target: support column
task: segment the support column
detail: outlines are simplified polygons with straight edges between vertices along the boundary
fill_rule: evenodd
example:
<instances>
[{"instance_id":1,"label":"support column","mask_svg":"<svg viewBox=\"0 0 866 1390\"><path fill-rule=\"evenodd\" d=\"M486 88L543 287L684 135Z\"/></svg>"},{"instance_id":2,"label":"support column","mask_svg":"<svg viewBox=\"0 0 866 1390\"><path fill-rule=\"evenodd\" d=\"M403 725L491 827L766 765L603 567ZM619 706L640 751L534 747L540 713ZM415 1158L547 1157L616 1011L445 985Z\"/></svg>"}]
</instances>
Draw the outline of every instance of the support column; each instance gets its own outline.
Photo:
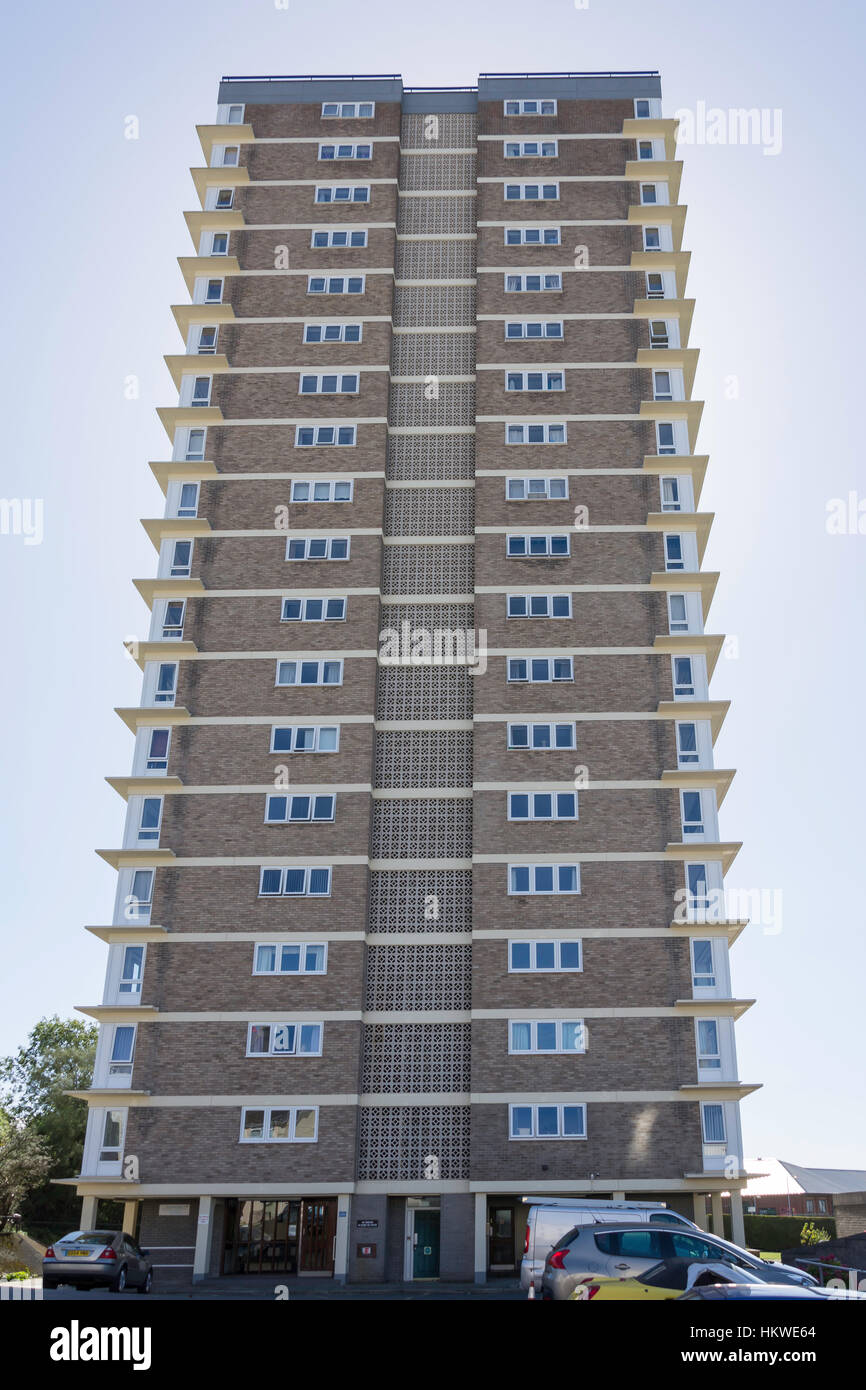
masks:
<instances>
[{"instance_id":1,"label":"support column","mask_svg":"<svg viewBox=\"0 0 866 1390\"><path fill-rule=\"evenodd\" d=\"M741 1190L732 1190L730 1194L731 1208L731 1221L732 1225L731 1238L734 1244L744 1247L746 1243L744 1221L743 1202Z\"/></svg>"},{"instance_id":2,"label":"support column","mask_svg":"<svg viewBox=\"0 0 866 1390\"><path fill-rule=\"evenodd\" d=\"M124 1202L124 1210L122 1226L123 1232L134 1238L139 1204L137 1200Z\"/></svg>"},{"instance_id":3,"label":"support column","mask_svg":"<svg viewBox=\"0 0 866 1390\"><path fill-rule=\"evenodd\" d=\"M198 1282L207 1277L209 1269L213 1228L213 1197L209 1195L199 1197L193 1272L193 1282Z\"/></svg>"},{"instance_id":4,"label":"support column","mask_svg":"<svg viewBox=\"0 0 866 1390\"><path fill-rule=\"evenodd\" d=\"M81 1226L82 1231L95 1229L97 1217L97 1206L98 1198L95 1196L83 1196L82 1201Z\"/></svg>"},{"instance_id":5,"label":"support column","mask_svg":"<svg viewBox=\"0 0 866 1390\"><path fill-rule=\"evenodd\" d=\"M613 1201L626 1201L626 1194L624 1190L622 1191L613 1191L612 1196Z\"/></svg>"},{"instance_id":6,"label":"support column","mask_svg":"<svg viewBox=\"0 0 866 1390\"><path fill-rule=\"evenodd\" d=\"M487 1228L487 1193L475 1193L475 1219L474 1230L475 1234L474 1249L474 1283L479 1284L487 1283L487 1249L488 1245Z\"/></svg>"},{"instance_id":7,"label":"support column","mask_svg":"<svg viewBox=\"0 0 866 1390\"><path fill-rule=\"evenodd\" d=\"M722 1194L718 1190L711 1193L712 1225L713 1234L723 1237L724 1233L722 1198Z\"/></svg>"},{"instance_id":8,"label":"support column","mask_svg":"<svg viewBox=\"0 0 866 1390\"><path fill-rule=\"evenodd\" d=\"M342 1284L346 1284L348 1263L350 1210L351 1199L349 1194L339 1194L337 1201L337 1218L334 1265L334 1277L335 1281Z\"/></svg>"},{"instance_id":9,"label":"support column","mask_svg":"<svg viewBox=\"0 0 866 1390\"><path fill-rule=\"evenodd\" d=\"M706 1205L706 1195L703 1193L693 1192L693 1220L704 1232L709 1230Z\"/></svg>"}]
</instances>

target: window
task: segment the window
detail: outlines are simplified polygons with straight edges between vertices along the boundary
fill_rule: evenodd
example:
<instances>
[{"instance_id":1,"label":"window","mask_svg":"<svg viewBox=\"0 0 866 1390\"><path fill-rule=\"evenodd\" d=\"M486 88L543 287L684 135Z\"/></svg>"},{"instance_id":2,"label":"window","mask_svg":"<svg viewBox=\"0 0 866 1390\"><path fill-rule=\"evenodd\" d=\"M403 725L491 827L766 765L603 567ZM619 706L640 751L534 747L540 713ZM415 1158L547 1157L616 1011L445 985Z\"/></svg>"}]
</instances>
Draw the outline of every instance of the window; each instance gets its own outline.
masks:
<instances>
[{"instance_id":1,"label":"window","mask_svg":"<svg viewBox=\"0 0 866 1390\"><path fill-rule=\"evenodd\" d=\"M685 790L681 792L681 812L683 836L694 835L703 835L705 831L705 823L701 791Z\"/></svg>"},{"instance_id":2,"label":"window","mask_svg":"<svg viewBox=\"0 0 866 1390\"><path fill-rule=\"evenodd\" d=\"M146 771L164 771L167 767L170 738L170 728L151 729L147 746L146 765Z\"/></svg>"},{"instance_id":3,"label":"window","mask_svg":"<svg viewBox=\"0 0 866 1390\"><path fill-rule=\"evenodd\" d=\"M532 1020L532 1021L509 1021L509 1053L582 1053L586 1051L586 1038L583 1020Z\"/></svg>"},{"instance_id":4,"label":"window","mask_svg":"<svg viewBox=\"0 0 866 1390\"><path fill-rule=\"evenodd\" d=\"M661 201L658 196L658 186L654 183L642 183L640 186L640 200L643 205L654 205Z\"/></svg>"},{"instance_id":5,"label":"window","mask_svg":"<svg viewBox=\"0 0 866 1390\"><path fill-rule=\"evenodd\" d=\"M359 377L357 373L327 373L325 374L301 375L299 383L299 394L357 394L359 389Z\"/></svg>"},{"instance_id":6,"label":"window","mask_svg":"<svg viewBox=\"0 0 866 1390\"><path fill-rule=\"evenodd\" d=\"M682 536L677 534L669 534L664 536L665 567L666 571L685 571L685 565Z\"/></svg>"},{"instance_id":7,"label":"window","mask_svg":"<svg viewBox=\"0 0 866 1390\"><path fill-rule=\"evenodd\" d=\"M231 104L226 108L225 115L225 123L232 124L242 124L244 108L243 104Z\"/></svg>"},{"instance_id":8,"label":"window","mask_svg":"<svg viewBox=\"0 0 866 1390\"><path fill-rule=\"evenodd\" d=\"M327 102L322 105L322 118L340 118L344 119L361 118L373 118L375 111L375 102Z\"/></svg>"},{"instance_id":9,"label":"window","mask_svg":"<svg viewBox=\"0 0 866 1390\"><path fill-rule=\"evenodd\" d=\"M318 150L318 160L346 159L357 160L370 160L372 156L372 145L368 143L340 143L338 144L320 144Z\"/></svg>"},{"instance_id":10,"label":"window","mask_svg":"<svg viewBox=\"0 0 866 1390\"><path fill-rule=\"evenodd\" d=\"M670 401L674 400L673 391L672 374L668 371L653 371L653 400Z\"/></svg>"},{"instance_id":11,"label":"window","mask_svg":"<svg viewBox=\"0 0 866 1390\"><path fill-rule=\"evenodd\" d=\"M567 792L508 792L508 820L528 820L539 821L578 820L578 801L576 791Z\"/></svg>"},{"instance_id":12,"label":"window","mask_svg":"<svg viewBox=\"0 0 866 1390\"><path fill-rule=\"evenodd\" d=\"M337 620L344 620L346 615L347 598L343 597L331 598L284 599L282 603L281 621L296 621L311 622Z\"/></svg>"},{"instance_id":13,"label":"window","mask_svg":"<svg viewBox=\"0 0 866 1390\"><path fill-rule=\"evenodd\" d=\"M327 480L294 480L291 489L291 502L338 502L351 501L353 493L353 480L325 479Z\"/></svg>"},{"instance_id":14,"label":"window","mask_svg":"<svg viewBox=\"0 0 866 1390\"><path fill-rule=\"evenodd\" d=\"M287 539L286 560L293 561L310 560L345 560L349 558L350 538L346 537L297 537Z\"/></svg>"},{"instance_id":15,"label":"window","mask_svg":"<svg viewBox=\"0 0 866 1390\"><path fill-rule=\"evenodd\" d=\"M209 303L218 303L222 301L223 280L219 279L209 279L206 285L204 302Z\"/></svg>"},{"instance_id":16,"label":"window","mask_svg":"<svg viewBox=\"0 0 866 1390\"><path fill-rule=\"evenodd\" d=\"M505 372L505 387L507 391L564 391L564 372L558 371L549 371Z\"/></svg>"},{"instance_id":17,"label":"window","mask_svg":"<svg viewBox=\"0 0 866 1390\"><path fill-rule=\"evenodd\" d=\"M179 517L197 517L199 494L199 484L194 482L185 482L180 485L179 497L175 514Z\"/></svg>"},{"instance_id":18,"label":"window","mask_svg":"<svg viewBox=\"0 0 866 1390\"><path fill-rule=\"evenodd\" d=\"M275 683L277 687L342 685L343 661L339 660L277 660Z\"/></svg>"},{"instance_id":19,"label":"window","mask_svg":"<svg viewBox=\"0 0 866 1390\"><path fill-rule=\"evenodd\" d=\"M646 297L649 299L666 299L666 289L663 275L659 272L647 272L645 277L646 281Z\"/></svg>"},{"instance_id":20,"label":"window","mask_svg":"<svg viewBox=\"0 0 866 1390\"><path fill-rule=\"evenodd\" d=\"M339 726L273 726L271 733L270 752L275 753L312 752L336 752L339 745Z\"/></svg>"},{"instance_id":21,"label":"window","mask_svg":"<svg viewBox=\"0 0 866 1390\"><path fill-rule=\"evenodd\" d=\"M579 866L574 864L531 864L509 865L508 870L508 895L543 895L576 894L580 893Z\"/></svg>"},{"instance_id":22,"label":"window","mask_svg":"<svg viewBox=\"0 0 866 1390\"><path fill-rule=\"evenodd\" d=\"M215 209L218 210L232 209L234 198L234 188L225 188L223 189L217 189L214 201Z\"/></svg>"},{"instance_id":23,"label":"window","mask_svg":"<svg viewBox=\"0 0 866 1390\"><path fill-rule=\"evenodd\" d=\"M657 349L666 349L671 346L669 329L667 321L663 319L659 320L650 319L649 324L650 347Z\"/></svg>"},{"instance_id":24,"label":"window","mask_svg":"<svg viewBox=\"0 0 866 1390\"><path fill-rule=\"evenodd\" d=\"M129 919L136 919L149 916L151 909L154 878L154 869L141 869L133 871L131 890L126 900L125 907L125 916Z\"/></svg>"},{"instance_id":25,"label":"window","mask_svg":"<svg viewBox=\"0 0 866 1390\"><path fill-rule=\"evenodd\" d=\"M293 1107L242 1108L240 1143L264 1142L269 1143L317 1142L318 1107Z\"/></svg>"},{"instance_id":26,"label":"window","mask_svg":"<svg viewBox=\"0 0 866 1390\"><path fill-rule=\"evenodd\" d=\"M142 944L123 947L123 951L118 989L119 994L140 994L144 960L145 948Z\"/></svg>"},{"instance_id":27,"label":"window","mask_svg":"<svg viewBox=\"0 0 866 1390\"><path fill-rule=\"evenodd\" d=\"M364 294L365 277L361 275L353 276L308 276L308 294Z\"/></svg>"},{"instance_id":28,"label":"window","mask_svg":"<svg viewBox=\"0 0 866 1390\"><path fill-rule=\"evenodd\" d=\"M810 1214L814 1213L815 1209L814 1199L806 1199L805 1205L806 1213Z\"/></svg>"},{"instance_id":29,"label":"window","mask_svg":"<svg viewBox=\"0 0 866 1390\"><path fill-rule=\"evenodd\" d=\"M686 595L682 594L670 594L668 598L669 620L669 629L670 633L685 632L689 630Z\"/></svg>"},{"instance_id":30,"label":"window","mask_svg":"<svg viewBox=\"0 0 866 1390\"><path fill-rule=\"evenodd\" d=\"M315 187L315 203L370 203L370 186L334 185L320 186Z\"/></svg>"},{"instance_id":31,"label":"window","mask_svg":"<svg viewBox=\"0 0 866 1390\"><path fill-rule=\"evenodd\" d=\"M160 829L162 805L162 797L143 797L141 801L137 833L137 840L142 841L158 841Z\"/></svg>"},{"instance_id":32,"label":"window","mask_svg":"<svg viewBox=\"0 0 866 1390\"><path fill-rule=\"evenodd\" d=\"M557 100L547 99L506 99L504 103L504 112L505 116L522 115L555 115L557 111Z\"/></svg>"},{"instance_id":33,"label":"window","mask_svg":"<svg viewBox=\"0 0 866 1390\"><path fill-rule=\"evenodd\" d=\"M212 233L210 254L215 255L227 255L228 251L229 236L228 233Z\"/></svg>"},{"instance_id":34,"label":"window","mask_svg":"<svg viewBox=\"0 0 866 1390\"><path fill-rule=\"evenodd\" d=\"M346 229L331 229L327 230L313 231L311 237L311 248L332 248L367 247L367 229L350 230Z\"/></svg>"},{"instance_id":35,"label":"window","mask_svg":"<svg viewBox=\"0 0 866 1390\"><path fill-rule=\"evenodd\" d=\"M321 1055L323 1027L321 1023L303 1023L282 1022L267 1024L250 1024L248 1029L247 1056Z\"/></svg>"},{"instance_id":36,"label":"window","mask_svg":"<svg viewBox=\"0 0 866 1390\"><path fill-rule=\"evenodd\" d=\"M563 594L545 595L541 594L515 595L509 594L506 599L507 617L514 617L571 618L571 594Z\"/></svg>"},{"instance_id":37,"label":"window","mask_svg":"<svg viewBox=\"0 0 866 1390\"><path fill-rule=\"evenodd\" d=\"M659 227L653 227L645 226L643 230L643 237L644 249L648 251L661 249L661 232Z\"/></svg>"},{"instance_id":38,"label":"window","mask_svg":"<svg viewBox=\"0 0 866 1390\"><path fill-rule=\"evenodd\" d=\"M563 339L563 321L523 321L505 321L505 339L520 339L533 340L545 338L556 339Z\"/></svg>"},{"instance_id":39,"label":"window","mask_svg":"<svg viewBox=\"0 0 866 1390\"><path fill-rule=\"evenodd\" d=\"M662 456L676 455L678 451L673 422L656 422L657 448L658 454Z\"/></svg>"},{"instance_id":40,"label":"window","mask_svg":"<svg viewBox=\"0 0 866 1390\"><path fill-rule=\"evenodd\" d=\"M98 1157L98 1162L119 1162L121 1158L126 1115L126 1110L106 1110L102 1133L102 1141Z\"/></svg>"},{"instance_id":41,"label":"window","mask_svg":"<svg viewBox=\"0 0 866 1390\"><path fill-rule=\"evenodd\" d=\"M698 749L697 724L693 722L679 722L675 724L676 735L678 766L682 767L699 764L700 759Z\"/></svg>"},{"instance_id":42,"label":"window","mask_svg":"<svg viewBox=\"0 0 866 1390\"><path fill-rule=\"evenodd\" d=\"M266 799L265 823L329 822L335 820L335 795L301 795L269 794Z\"/></svg>"},{"instance_id":43,"label":"window","mask_svg":"<svg viewBox=\"0 0 866 1390\"><path fill-rule=\"evenodd\" d=\"M695 676L692 657L673 657L673 681L675 698L691 697L695 696Z\"/></svg>"},{"instance_id":44,"label":"window","mask_svg":"<svg viewBox=\"0 0 866 1390\"><path fill-rule=\"evenodd\" d=\"M508 723L507 728L507 747L515 749L539 750L552 749L574 749L576 744L574 723L530 722L532 723Z\"/></svg>"},{"instance_id":45,"label":"window","mask_svg":"<svg viewBox=\"0 0 866 1390\"><path fill-rule=\"evenodd\" d=\"M691 944L693 983L693 988L716 988L716 976L714 965L713 942L712 938L701 939L695 938ZM691 868L700 866L688 866Z\"/></svg>"},{"instance_id":46,"label":"window","mask_svg":"<svg viewBox=\"0 0 866 1390\"><path fill-rule=\"evenodd\" d=\"M511 558L532 557L564 557L570 554L569 534L519 534L506 536L506 555Z\"/></svg>"},{"instance_id":47,"label":"window","mask_svg":"<svg viewBox=\"0 0 866 1390\"><path fill-rule=\"evenodd\" d=\"M343 446L354 446L356 441L356 426L352 425L333 427L335 426L300 426L296 427L295 442L295 447Z\"/></svg>"},{"instance_id":48,"label":"window","mask_svg":"<svg viewBox=\"0 0 866 1390\"><path fill-rule=\"evenodd\" d=\"M726 1143L726 1132L724 1110L723 1104L717 1103L702 1103L701 1108L703 1139L706 1144Z\"/></svg>"},{"instance_id":49,"label":"window","mask_svg":"<svg viewBox=\"0 0 866 1390\"><path fill-rule=\"evenodd\" d=\"M690 909L706 909L709 905L709 898L707 889L708 881L708 867L706 863L696 862L691 862L686 865L686 881L688 897L688 905Z\"/></svg>"},{"instance_id":50,"label":"window","mask_svg":"<svg viewBox=\"0 0 866 1390\"><path fill-rule=\"evenodd\" d=\"M173 705L175 700L178 668L177 663L160 663L158 667L154 699L158 703Z\"/></svg>"},{"instance_id":51,"label":"window","mask_svg":"<svg viewBox=\"0 0 866 1390\"><path fill-rule=\"evenodd\" d=\"M306 324L304 332L304 343L341 342L360 342L362 338L362 325L358 323L344 323L322 322L324 323Z\"/></svg>"},{"instance_id":52,"label":"window","mask_svg":"<svg viewBox=\"0 0 866 1390\"><path fill-rule=\"evenodd\" d=\"M196 377L193 381L190 403L193 407L206 406L210 405L211 377Z\"/></svg>"},{"instance_id":53,"label":"window","mask_svg":"<svg viewBox=\"0 0 866 1390\"><path fill-rule=\"evenodd\" d=\"M165 603L162 630L162 636L165 640L182 638L185 607L185 601L176 601L172 600Z\"/></svg>"},{"instance_id":54,"label":"window","mask_svg":"<svg viewBox=\"0 0 866 1390\"><path fill-rule=\"evenodd\" d=\"M562 289L562 272L545 273L517 274L506 273L504 279L504 288L506 292L522 292L557 291Z\"/></svg>"},{"instance_id":55,"label":"window","mask_svg":"<svg viewBox=\"0 0 866 1390\"><path fill-rule=\"evenodd\" d=\"M593 1237L598 1250L607 1255L624 1255L655 1262L665 1257L670 1247L668 1241L668 1233L647 1228L622 1231L600 1232Z\"/></svg>"},{"instance_id":56,"label":"window","mask_svg":"<svg viewBox=\"0 0 866 1390\"><path fill-rule=\"evenodd\" d=\"M239 145L222 147L222 157L219 159L218 152L216 162L224 167L237 167L239 164Z\"/></svg>"},{"instance_id":57,"label":"window","mask_svg":"<svg viewBox=\"0 0 866 1390\"><path fill-rule=\"evenodd\" d=\"M574 1105L509 1105L509 1131L511 1139L586 1139L586 1106L582 1104Z\"/></svg>"},{"instance_id":58,"label":"window","mask_svg":"<svg viewBox=\"0 0 866 1390\"><path fill-rule=\"evenodd\" d=\"M826 1199L820 1198L818 1200L818 1209L820 1214L826 1214L828 1210Z\"/></svg>"},{"instance_id":59,"label":"window","mask_svg":"<svg viewBox=\"0 0 866 1390\"><path fill-rule=\"evenodd\" d=\"M218 331L217 326L201 326L198 331L198 337L196 345L196 350L199 355L207 355L215 353L217 345Z\"/></svg>"},{"instance_id":60,"label":"window","mask_svg":"<svg viewBox=\"0 0 866 1390\"><path fill-rule=\"evenodd\" d=\"M205 443L206 431L202 429L189 429L185 453L185 461L202 461L205 456Z\"/></svg>"},{"instance_id":61,"label":"window","mask_svg":"<svg viewBox=\"0 0 866 1390\"><path fill-rule=\"evenodd\" d=\"M108 1070L109 1078L122 1076L131 1077L132 1069L136 1027L129 1025L122 1025L114 1027Z\"/></svg>"},{"instance_id":62,"label":"window","mask_svg":"<svg viewBox=\"0 0 866 1390\"><path fill-rule=\"evenodd\" d=\"M676 512L683 509L681 482L677 475L660 478L661 511Z\"/></svg>"},{"instance_id":63,"label":"window","mask_svg":"<svg viewBox=\"0 0 866 1390\"><path fill-rule=\"evenodd\" d=\"M506 478L506 499L511 500L559 499L567 499L569 494L568 478L543 477Z\"/></svg>"},{"instance_id":64,"label":"window","mask_svg":"<svg viewBox=\"0 0 866 1390\"><path fill-rule=\"evenodd\" d=\"M262 868L260 872L259 896L324 897L330 896L331 886L331 868L292 868ZM275 970L268 971L257 970L253 973L282 973ZM323 967L315 971L306 971L302 973L323 973ZM263 947L264 951L270 947Z\"/></svg>"},{"instance_id":65,"label":"window","mask_svg":"<svg viewBox=\"0 0 866 1390\"><path fill-rule=\"evenodd\" d=\"M554 973L582 970L582 943L578 940L527 940L510 940L508 944L509 973L535 972Z\"/></svg>"},{"instance_id":66,"label":"window","mask_svg":"<svg viewBox=\"0 0 866 1390\"><path fill-rule=\"evenodd\" d=\"M327 974L327 943L299 941L284 944L280 943L260 943L255 946L254 954L253 975L294 974ZM295 871L287 870L296 873L315 872L302 870Z\"/></svg>"},{"instance_id":67,"label":"window","mask_svg":"<svg viewBox=\"0 0 866 1390\"><path fill-rule=\"evenodd\" d=\"M539 226L535 227L527 226L506 226L504 230L504 245L561 245L561 229L557 226Z\"/></svg>"},{"instance_id":68,"label":"window","mask_svg":"<svg viewBox=\"0 0 866 1390\"><path fill-rule=\"evenodd\" d=\"M555 139L545 140L534 139L519 141L505 141L503 147L503 154L505 158L554 157L558 156L558 143Z\"/></svg>"},{"instance_id":69,"label":"window","mask_svg":"<svg viewBox=\"0 0 866 1390\"><path fill-rule=\"evenodd\" d=\"M193 545L192 540L179 540L174 542L171 548L171 557L169 571L171 577L189 577L191 572L191 561Z\"/></svg>"},{"instance_id":70,"label":"window","mask_svg":"<svg viewBox=\"0 0 866 1390\"><path fill-rule=\"evenodd\" d=\"M696 1019L696 1026L698 1064L700 1068L717 1070L721 1068L721 1060L718 1023L715 1019Z\"/></svg>"},{"instance_id":71,"label":"window","mask_svg":"<svg viewBox=\"0 0 866 1390\"><path fill-rule=\"evenodd\" d=\"M648 118L651 113L651 104L649 99L635 99L635 118Z\"/></svg>"},{"instance_id":72,"label":"window","mask_svg":"<svg viewBox=\"0 0 866 1390\"><path fill-rule=\"evenodd\" d=\"M531 444L535 443L554 444L564 444L567 439L566 424L545 424L525 422L520 424L506 424L505 440L506 444Z\"/></svg>"},{"instance_id":73,"label":"window","mask_svg":"<svg viewBox=\"0 0 866 1390\"><path fill-rule=\"evenodd\" d=\"M509 682L543 683L553 681L573 681L573 658L547 658L507 658L507 678Z\"/></svg>"},{"instance_id":74,"label":"window","mask_svg":"<svg viewBox=\"0 0 866 1390\"><path fill-rule=\"evenodd\" d=\"M652 140L642 140L637 142L637 152L639 160L653 160L655 156L654 143Z\"/></svg>"},{"instance_id":75,"label":"window","mask_svg":"<svg viewBox=\"0 0 866 1390\"><path fill-rule=\"evenodd\" d=\"M539 183L505 183L504 188L504 197L506 201L547 201L559 199L559 182Z\"/></svg>"}]
</instances>

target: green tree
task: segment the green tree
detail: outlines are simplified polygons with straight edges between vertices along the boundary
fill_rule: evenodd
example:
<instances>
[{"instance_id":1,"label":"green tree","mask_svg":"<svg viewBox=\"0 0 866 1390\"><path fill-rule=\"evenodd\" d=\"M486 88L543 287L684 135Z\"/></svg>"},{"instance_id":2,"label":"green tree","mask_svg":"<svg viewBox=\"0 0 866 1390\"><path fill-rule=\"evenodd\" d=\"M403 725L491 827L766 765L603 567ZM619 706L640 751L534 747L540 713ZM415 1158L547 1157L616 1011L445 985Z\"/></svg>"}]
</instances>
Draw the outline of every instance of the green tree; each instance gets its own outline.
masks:
<instances>
[{"instance_id":1,"label":"green tree","mask_svg":"<svg viewBox=\"0 0 866 1390\"><path fill-rule=\"evenodd\" d=\"M80 1169L88 1107L63 1092L87 1089L91 1083L98 1030L95 1025L72 1019L62 1019L55 1015L38 1022L17 1054L0 1062L0 1099L11 1119L21 1125L29 1136L41 1140L50 1164L20 1205L24 1226L38 1239L51 1240L75 1226L80 1213L80 1201L73 1188L52 1185L51 1179L74 1176Z\"/></svg>"},{"instance_id":2,"label":"green tree","mask_svg":"<svg viewBox=\"0 0 866 1390\"><path fill-rule=\"evenodd\" d=\"M20 1212L30 1192L44 1181L52 1163L44 1139L25 1125L15 1121L0 1108L0 1234L11 1227L13 1214Z\"/></svg>"}]
</instances>

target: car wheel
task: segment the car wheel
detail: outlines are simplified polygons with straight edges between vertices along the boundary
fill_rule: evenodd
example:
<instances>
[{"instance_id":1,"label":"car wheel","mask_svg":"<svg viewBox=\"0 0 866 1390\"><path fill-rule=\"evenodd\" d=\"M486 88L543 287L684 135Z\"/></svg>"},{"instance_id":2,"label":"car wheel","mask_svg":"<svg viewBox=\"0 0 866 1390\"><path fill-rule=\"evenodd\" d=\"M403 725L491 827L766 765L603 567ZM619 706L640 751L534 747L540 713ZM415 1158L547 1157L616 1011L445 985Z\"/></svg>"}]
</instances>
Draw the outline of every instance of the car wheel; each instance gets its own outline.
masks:
<instances>
[{"instance_id":1,"label":"car wheel","mask_svg":"<svg viewBox=\"0 0 866 1390\"><path fill-rule=\"evenodd\" d=\"M151 1290L153 1280L152 1275L152 1271L148 1270L144 1281L137 1291L140 1294L149 1294Z\"/></svg>"},{"instance_id":2,"label":"car wheel","mask_svg":"<svg viewBox=\"0 0 866 1390\"><path fill-rule=\"evenodd\" d=\"M118 1292L122 1292L126 1288L127 1280L127 1271L126 1266L122 1266L117 1275L111 1287L111 1291Z\"/></svg>"}]
</instances>

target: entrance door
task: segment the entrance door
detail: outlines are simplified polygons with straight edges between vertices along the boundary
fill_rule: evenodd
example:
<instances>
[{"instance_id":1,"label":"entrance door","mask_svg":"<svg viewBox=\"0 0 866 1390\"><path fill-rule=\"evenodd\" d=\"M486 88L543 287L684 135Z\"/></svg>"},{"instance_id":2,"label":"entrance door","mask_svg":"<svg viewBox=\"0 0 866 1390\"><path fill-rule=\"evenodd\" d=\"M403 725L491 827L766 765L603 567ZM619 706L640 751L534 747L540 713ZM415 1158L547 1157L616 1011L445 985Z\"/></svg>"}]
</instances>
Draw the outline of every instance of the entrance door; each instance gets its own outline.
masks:
<instances>
[{"instance_id":1,"label":"entrance door","mask_svg":"<svg viewBox=\"0 0 866 1390\"><path fill-rule=\"evenodd\" d=\"M333 1274L336 1230L336 1199L303 1200L301 1214L300 1271L304 1273Z\"/></svg>"},{"instance_id":2,"label":"entrance door","mask_svg":"<svg viewBox=\"0 0 866 1390\"><path fill-rule=\"evenodd\" d=\"M490 1207L489 1217L490 1229L489 1254L489 1264L491 1271L513 1272L515 1264L514 1229L514 1208L510 1206Z\"/></svg>"},{"instance_id":3,"label":"entrance door","mask_svg":"<svg viewBox=\"0 0 866 1390\"><path fill-rule=\"evenodd\" d=\"M437 1209L415 1209L414 1219L413 1279L438 1278L439 1274L440 1240L440 1213Z\"/></svg>"}]
</instances>

